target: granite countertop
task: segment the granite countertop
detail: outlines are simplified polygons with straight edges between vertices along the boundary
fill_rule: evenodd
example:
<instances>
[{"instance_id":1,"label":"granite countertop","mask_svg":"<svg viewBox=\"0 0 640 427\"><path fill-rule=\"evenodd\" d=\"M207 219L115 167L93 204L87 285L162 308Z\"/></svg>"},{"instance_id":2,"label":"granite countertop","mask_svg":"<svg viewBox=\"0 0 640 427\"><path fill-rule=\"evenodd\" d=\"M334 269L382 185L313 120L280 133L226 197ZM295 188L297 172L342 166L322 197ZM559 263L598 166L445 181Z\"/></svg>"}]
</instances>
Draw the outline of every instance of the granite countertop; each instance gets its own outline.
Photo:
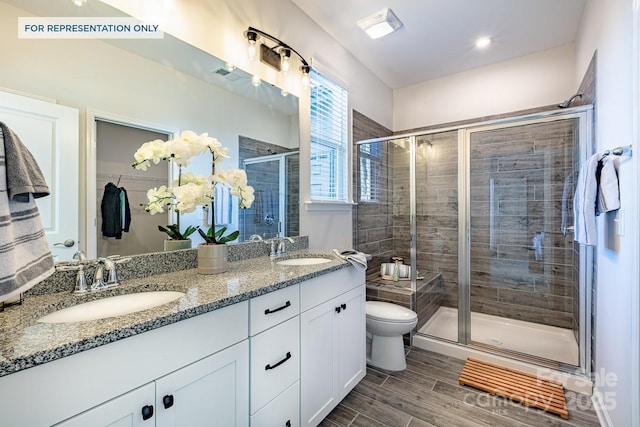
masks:
<instances>
[{"instance_id":1,"label":"granite countertop","mask_svg":"<svg viewBox=\"0 0 640 427\"><path fill-rule=\"evenodd\" d=\"M229 271L214 275L198 275L196 268L123 281L118 287L77 296L65 291L26 298L22 305L8 308L0 316L0 377L173 323L264 294L287 287L326 273L348 267L349 263L335 256L331 251L298 250L278 259L317 256L333 259L327 263L304 266L280 266L267 256L228 263ZM97 320L71 323L48 324L38 322L39 318L54 311L93 300L121 294L162 290L185 292L184 296L175 301L150 309L126 315Z\"/></svg>"}]
</instances>

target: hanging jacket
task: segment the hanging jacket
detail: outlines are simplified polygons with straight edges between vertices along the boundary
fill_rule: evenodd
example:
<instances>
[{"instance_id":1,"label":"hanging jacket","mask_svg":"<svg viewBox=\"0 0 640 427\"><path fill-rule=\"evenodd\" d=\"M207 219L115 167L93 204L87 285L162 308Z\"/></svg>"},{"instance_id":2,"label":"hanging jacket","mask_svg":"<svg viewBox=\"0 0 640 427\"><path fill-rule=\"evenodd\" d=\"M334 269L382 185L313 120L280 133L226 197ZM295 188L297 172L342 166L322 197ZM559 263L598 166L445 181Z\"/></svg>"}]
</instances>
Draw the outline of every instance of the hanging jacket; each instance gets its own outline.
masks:
<instances>
[{"instance_id":1,"label":"hanging jacket","mask_svg":"<svg viewBox=\"0 0 640 427\"><path fill-rule=\"evenodd\" d=\"M122 230L125 232L129 232L131 221L131 212L126 189L124 187L120 187L121 211L121 215L123 223L122 224Z\"/></svg>"},{"instance_id":2,"label":"hanging jacket","mask_svg":"<svg viewBox=\"0 0 640 427\"><path fill-rule=\"evenodd\" d=\"M120 194L121 190L113 183L109 182L105 187L101 204L102 222L102 234L106 237L114 237L117 239L121 239L122 235L122 224L121 203Z\"/></svg>"}]
</instances>

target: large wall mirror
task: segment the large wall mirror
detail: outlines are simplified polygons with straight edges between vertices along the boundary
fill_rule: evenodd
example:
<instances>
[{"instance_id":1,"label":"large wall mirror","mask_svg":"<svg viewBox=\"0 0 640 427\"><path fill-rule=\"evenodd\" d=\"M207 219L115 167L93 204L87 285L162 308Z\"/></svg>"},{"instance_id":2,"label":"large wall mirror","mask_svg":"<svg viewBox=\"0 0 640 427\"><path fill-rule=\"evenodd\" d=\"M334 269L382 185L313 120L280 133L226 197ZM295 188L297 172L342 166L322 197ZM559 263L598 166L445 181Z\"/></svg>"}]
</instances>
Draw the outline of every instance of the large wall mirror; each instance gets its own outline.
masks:
<instances>
[{"instance_id":1,"label":"large wall mirror","mask_svg":"<svg viewBox=\"0 0 640 427\"><path fill-rule=\"evenodd\" d=\"M75 246L54 245L53 252L59 261L68 260L76 250L83 249L91 256L122 255L160 251L165 237L156 227L175 221L169 214L151 216L140 207L148 189L167 183L171 175L168 164L154 165L146 171L136 171L131 166L134 151L147 140L168 138L183 130L208 133L229 148L229 158L220 166L244 168L257 193L252 209L240 211L234 204L219 218L231 229L241 230L241 240L251 236L298 235L298 178L299 110L297 98L265 83L255 87L247 73L230 67L224 61L166 34L163 39L96 40L92 39L18 39L18 17L30 16L123 16L120 12L96 0L90 0L82 7L76 7L71 0L0 0L0 32L3 42L3 54L0 59L0 89L78 110L78 183L51 179L55 196L73 196L79 204L78 235L68 237L76 242ZM121 239L101 237L100 203L106 185L110 182L126 189L131 209L131 226ZM206 226L206 213L197 212L181 216L181 225ZM208 157L194 159L188 170L205 173L210 169ZM77 161L72 158L62 162L63 167L70 167ZM9 120L0 110L0 122ZM51 223L64 222L66 218L58 218ZM213 27L211 37L217 37ZM194 246L200 237L194 236Z\"/></svg>"}]
</instances>

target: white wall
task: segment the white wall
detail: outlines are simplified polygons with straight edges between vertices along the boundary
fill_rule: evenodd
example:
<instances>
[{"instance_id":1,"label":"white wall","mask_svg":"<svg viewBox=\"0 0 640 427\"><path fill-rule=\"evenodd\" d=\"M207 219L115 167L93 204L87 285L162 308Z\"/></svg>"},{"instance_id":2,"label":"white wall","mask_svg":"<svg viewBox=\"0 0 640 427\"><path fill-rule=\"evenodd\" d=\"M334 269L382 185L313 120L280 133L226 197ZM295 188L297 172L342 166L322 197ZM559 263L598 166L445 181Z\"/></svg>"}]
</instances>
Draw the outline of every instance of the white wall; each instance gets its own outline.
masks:
<instances>
[{"instance_id":1,"label":"white wall","mask_svg":"<svg viewBox=\"0 0 640 427\"><path fill-rule=\"evenodd\" d=\"M637 353L632 352L632 343L638 343L632 333L637 333L637 293L633 288L638 286L637 268L638 254L638 160L636 151L631 158L621 158L617 160L620 184L621 209L624 213L624 236L617 235L614 222L615 215L599 219L597 257L596 343L595 353L596 365L596 387L605 404L612 403L606 407L606 415L615 427L637 425L637 386ZM596 103L597 151L630 144L634 138L633 123L634 90L633 79L633 0L588 0L576 45L576 85L580 81L593 54L597 49L597 99Z\"/></svg>"},{"instance_id":2,"label":"white wall","mask_svg":"<svg viewBox=\"0 0 640 427\"><path fill-rule=\"evenodd\" d=\"M222 167L238 167L238 136L242 135L281 145L290 146L292 140L298 140L297 128L293 134L292 117L276 112L268 107L181 73L98 40L17 40L17 27L18 17L32 14L0 2L0 39L4 41L0 58L0 87L55 99L59 104L78 108L81 112L80 123L81 163L85 157L85 109L90 108L151 124L157 124L161 129L190 130L209 133L230 149L230 157ZM85 206L85 179L81 178L80 205ZM204 173L211 173L208 159L202 158ZM82 231L80 237L82 244L88 240ZM201 222L194 218L185 222L197 224ZM81 166L81 176L86 170ZM81 231L86 228L82 223Z\"/></svg>"},{"instance_id":3,"label":"white wall","mask_svg":"<svg viewBox=\"0 0 640 427\"><path fill-rule=\"evenodd\" d=\"M219 0L208 2L196 2L185 0L173 0L164 12L145 8L145 2L132 2L128 0L102 0L107 3L134 16L143 17L162 13L165 19L163 28L169 33L225 60L233 62L236 66L280 87L286 84L290 92L305 97L297 82L284 82L280 75L258 61L250 62L246 55L247 43L242 33L251 25L288 43L308 60L316 61L322 65L322 69L346 84L349 91L350 106L387 127L392 128L392 91L349 53L334 39L289 0L244 0ZM329 212L306 211L304 204L300 210L301 234L309 235L311 248L332 248L352 245L352 225L351 212L339 211ZM301 139L301 201L309 200L309 177L309 105L301 100L301 112L300 117Z\"/></svg>"},{"instance_id":4,"label":"white wall","mask_svg":"<svg viewBox=\"0 0 640 427\"><path fill-rule=\"evenodd\" d=\"M575 89L574 78L574 46L570 44L564 46L511 60L394 90L393 130L398 131L509 112L558 103L569 97Z\"/></svg>"}]
</instances>

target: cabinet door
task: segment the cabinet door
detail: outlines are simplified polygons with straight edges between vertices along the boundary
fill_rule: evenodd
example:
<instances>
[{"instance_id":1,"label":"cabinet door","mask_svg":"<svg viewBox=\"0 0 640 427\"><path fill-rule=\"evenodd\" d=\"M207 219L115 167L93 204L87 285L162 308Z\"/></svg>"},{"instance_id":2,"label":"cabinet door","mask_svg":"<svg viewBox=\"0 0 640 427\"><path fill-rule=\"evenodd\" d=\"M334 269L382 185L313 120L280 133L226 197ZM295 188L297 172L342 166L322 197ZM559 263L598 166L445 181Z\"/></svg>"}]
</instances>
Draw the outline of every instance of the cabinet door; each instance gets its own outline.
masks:
<instances>
[{"instance_id":1,"label":"cabinet door","mask_svg":"<svg viewBox=\"0 0 640 427\"><path fill-rule=\"evenodd\" d=\"M336 389L337 400L341 401L366 374L366 329L365 298L364 285L338 297L335 305L340 306L341 310L336 319L335 339L338 356L338 367Z\"/></svg>"},{"instance_id":2,"label":"cabinet door","mask_svg":"<svg viewBox=\"0 0 640 427\"><path fill-rule=\"evenodd\" d=\"M192 427L220 425L218 426L248 426L249 416L249 354L248 341L246 340L233 346L185 367L156 381L156 399L157 413L156 426L161 427L187 426Z\"/></svg>"},{"instance_id":3,"label":"cabinet door","mask_svg":"<svg viewBox=\"0 0 640 427\"><path fill-rule=\"evenodd\" d=\"M338 361L338 354L335 350L334 331L334 324L338 315L333 299L305 312L301 313L301 426L316 426L337 404L335 393L335 377L334 373L337 369Z\"/></svg>"},{"instance_id":4,"label":"cabinet door","mask_svg":"<svg viewBox=\"0 0 640 427\"><path fill-rule=\"evenodd\" d=\"M156 415L156 408L154 407L155 393L155 386L153 382L118 397L56 425L60 427L81 427L92 426L125 427L151 427L155 425ZM143 416L143 407L145 416Z\"/></svg>"}]
</instances>

